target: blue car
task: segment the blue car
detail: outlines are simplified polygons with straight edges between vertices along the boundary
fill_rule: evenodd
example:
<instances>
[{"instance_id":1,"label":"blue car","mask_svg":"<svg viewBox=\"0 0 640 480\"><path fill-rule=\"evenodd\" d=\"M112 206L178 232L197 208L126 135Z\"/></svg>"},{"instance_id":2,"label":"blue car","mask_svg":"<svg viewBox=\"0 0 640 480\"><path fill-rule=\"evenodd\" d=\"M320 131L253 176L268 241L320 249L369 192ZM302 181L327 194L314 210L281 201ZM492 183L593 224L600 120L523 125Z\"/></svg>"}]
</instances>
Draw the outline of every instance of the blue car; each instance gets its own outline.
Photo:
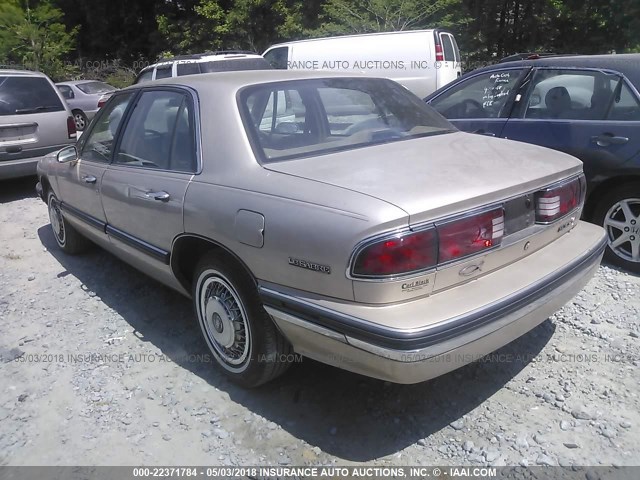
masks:
<instances>
[{"instance_id":1,"label":"blue car","mask_svg":"<svg viewBox=\"0 0 640 480\"><path fill-rule=\"evenodd\" d=\"M531 143L566 152L582 160L588 184L584 218L605 228L608 235L608 247L605 256L611 263L640 274L640 54L619 55L564 56L505 62L470 72L425 98L426 102L463 131Z\"/></svg>"}]
</instances>

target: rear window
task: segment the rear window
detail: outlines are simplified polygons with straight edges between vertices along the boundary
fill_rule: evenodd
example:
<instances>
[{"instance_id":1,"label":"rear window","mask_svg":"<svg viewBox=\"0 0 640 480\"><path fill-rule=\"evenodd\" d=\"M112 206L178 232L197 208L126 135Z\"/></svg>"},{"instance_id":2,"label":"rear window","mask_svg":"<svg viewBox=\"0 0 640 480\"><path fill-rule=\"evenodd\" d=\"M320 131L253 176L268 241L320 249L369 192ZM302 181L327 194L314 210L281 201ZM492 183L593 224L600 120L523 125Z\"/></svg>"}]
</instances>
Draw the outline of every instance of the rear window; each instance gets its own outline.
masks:
<instances>
[{"instance_id":1,"label":"rear window","mask_svg":"<svg viewBox=\"0 0 640 480\"><path fill-rule=\"evenodd\" d=\"M444 57L445 61L455 61L454 48L450 36L446 34L441 34L441 40L444 52Z\"/></svg>"},{"instance_id":2,"label":"rear window","mask_svg":"<svg viewBox=\"0 0 640 480\"><path fill-rule=\"evenodd\" d=\"M56 91L46 78L40 77L14 76L0 76L0 115L7 115L26 114L57 111L63 111L64 107Z\"/></svg>"},{"instance_id":3,"label":"rear window","mask_svg":"<svg viewBox=\"0 0 640 480\"><path fill-rule=\"evenodd\" d=\"M95 81L93 82L89 82L75 85L77 88L86 94L100 94L110 92L115 90L115 88L103 82Z\"/></svg>"},{"instance_id":4,"label":"rear window","mask_svg":"<svg viewBox=\"0 0 640 480\"><path fill-rule=\"evenodd\" d=\"M153 72L153 68L150 68L146 70L143 70L133 84L137 84L151 81L152 79Z\"/></svg>"},{"instance_id":5,"label":"rear window","mask_svg":"<svg viewBox=\"0 0 640 480\"><path fill-rule=\"evenodd\" d=\"M382 79L336 78L273 83L247 88L240 94L240 106L248 133L253 139L259 157L266 162L293 159L355 149L383 143L388 143L455 131L454 127L435 111L396 83Z\"/></svg>"},{"instance_id":6,"label":"rear window","mask_svg":"<svg viewBox=\"0 0 640 480\"><path fill-rule=\"evenodd\" d=\"M229 59L205 62L199 64L202 73L207 73L225 71L259 70L271 69L270 65L264 58L239 58L237 59Z\"/></svg>"}]
</instances>

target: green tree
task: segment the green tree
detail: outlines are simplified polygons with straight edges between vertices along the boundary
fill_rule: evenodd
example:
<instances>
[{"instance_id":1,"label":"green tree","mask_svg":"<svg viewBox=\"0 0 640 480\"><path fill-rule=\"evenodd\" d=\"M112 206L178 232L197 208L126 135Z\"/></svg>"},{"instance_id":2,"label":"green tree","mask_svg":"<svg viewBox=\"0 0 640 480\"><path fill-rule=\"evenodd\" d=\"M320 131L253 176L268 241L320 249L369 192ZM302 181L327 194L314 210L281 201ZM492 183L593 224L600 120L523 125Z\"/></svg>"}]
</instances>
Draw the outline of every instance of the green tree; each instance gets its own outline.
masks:
<instances>
[{"instance_id":1,"label":"green tree","mask_svg":"<svg viewBox=\"0 0 640 480\"><path fill-rule=\"evenodd\" d=\"M327 0L324 4L321 17L325 22L312 33L316 35L342 34L410 30L436 26L452 28L467 22L461 10L461 0Z\"/></svg>"},{"instance_id":2,"label":"green tree","mask_svg":"<svg viewBox=\"0 0 640 480\"><path fill-rule=\"evenodd\" d=\"M31 8L29 1L19 1L5 0L0 6L0 54L5 62L17 63L28 69L41 71L54 78L60 78L70 73L75 68L64 63L65 56L74 49L77 27L67 31L63 21L64 13L45 0Z\"/></svg>"}]
</instances>

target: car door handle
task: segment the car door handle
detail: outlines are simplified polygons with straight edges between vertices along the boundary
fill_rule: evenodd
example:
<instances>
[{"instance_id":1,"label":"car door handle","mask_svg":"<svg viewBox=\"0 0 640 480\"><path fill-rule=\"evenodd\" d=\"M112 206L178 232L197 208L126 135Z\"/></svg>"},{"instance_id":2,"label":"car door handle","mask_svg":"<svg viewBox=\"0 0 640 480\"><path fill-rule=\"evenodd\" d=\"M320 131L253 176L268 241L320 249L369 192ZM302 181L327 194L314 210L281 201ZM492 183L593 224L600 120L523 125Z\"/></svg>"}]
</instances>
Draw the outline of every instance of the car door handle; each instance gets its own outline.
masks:
<instances>
[{"instance_id":1,"label":"car door handle","mask_svg":"<svg viewBox=\"0 0 640 480\"><path fill-rule=\"evenodd\" d=\"M591 137L591 141L595 143L599 146L618 145L626 144L629 140L629 138L620 136L616 136L609 134L604 134L600 135Z\"/></svg>"},{"instance_id":2,"label":"car door handle","mask_svg":"<svg viewBox=\"0 0 640 480\"><path fill-rule=\"evenodd\" d=\"M83 181L88 184L95 184L97 180L98 179L94 176L90 175L87 175L82 177Z\"/></svg>"},{"instance_id":3,"label":"car door handle","mask_svg":"<svg viewBox=\"0 0 640 480\"><path fill-rule=\"evenodd\" d=\"M471 133L484 135L486 136L495 137L496 135L496 134L492 132L488 132L483 129L479 129Z\"/></svg>"},{"instance_id":4,"label":"car door handle","mask_svg":"<svg viewBox=\"0 0 640 480\"><path fill-rule=\"evenodd\" d=\"M155 191L151 191L146 193L145 192L145 196L150 199L166 202L170 199L170 194L166 192L162 191L154 192Z\"/></svg>"}]
</instances>

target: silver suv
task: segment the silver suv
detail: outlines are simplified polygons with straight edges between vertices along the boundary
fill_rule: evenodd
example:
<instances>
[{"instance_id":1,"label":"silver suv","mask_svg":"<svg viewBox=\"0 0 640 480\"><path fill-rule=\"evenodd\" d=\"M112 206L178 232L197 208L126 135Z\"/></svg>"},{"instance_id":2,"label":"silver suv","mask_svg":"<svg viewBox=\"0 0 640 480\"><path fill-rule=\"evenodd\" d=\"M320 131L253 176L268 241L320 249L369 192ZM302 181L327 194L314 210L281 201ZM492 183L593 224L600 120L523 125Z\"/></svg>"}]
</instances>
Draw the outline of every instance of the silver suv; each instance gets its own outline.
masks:
<instances>
[{"instance_id":1,"label":"silver suv","mask_svg":"<svg viewBox=\"0 0 640 480\"><path fill-rule=\"evenodd\" d=\"M61 94L50 79L42 73L14 70L0 70L0 179L5 179L32 175L36 175L36 167L38 160L48 154L76 141L76 130L75 123L70 111Z\"/></svg>"},{"instance_id":2,"label":"silver suv","mask_svg":"<svg viewBox=\"0 0 640 480\"><path fill-rule=\"evenodd\" d=\"M265 70L273 68L261 55L254 52L244 51L218 51L173 57L161 60L157 63L144 68L139 74L134 83L138 84L144 82L180 76L207 73L226 71L255 70Z\"/></svg>"}]
</instances>

